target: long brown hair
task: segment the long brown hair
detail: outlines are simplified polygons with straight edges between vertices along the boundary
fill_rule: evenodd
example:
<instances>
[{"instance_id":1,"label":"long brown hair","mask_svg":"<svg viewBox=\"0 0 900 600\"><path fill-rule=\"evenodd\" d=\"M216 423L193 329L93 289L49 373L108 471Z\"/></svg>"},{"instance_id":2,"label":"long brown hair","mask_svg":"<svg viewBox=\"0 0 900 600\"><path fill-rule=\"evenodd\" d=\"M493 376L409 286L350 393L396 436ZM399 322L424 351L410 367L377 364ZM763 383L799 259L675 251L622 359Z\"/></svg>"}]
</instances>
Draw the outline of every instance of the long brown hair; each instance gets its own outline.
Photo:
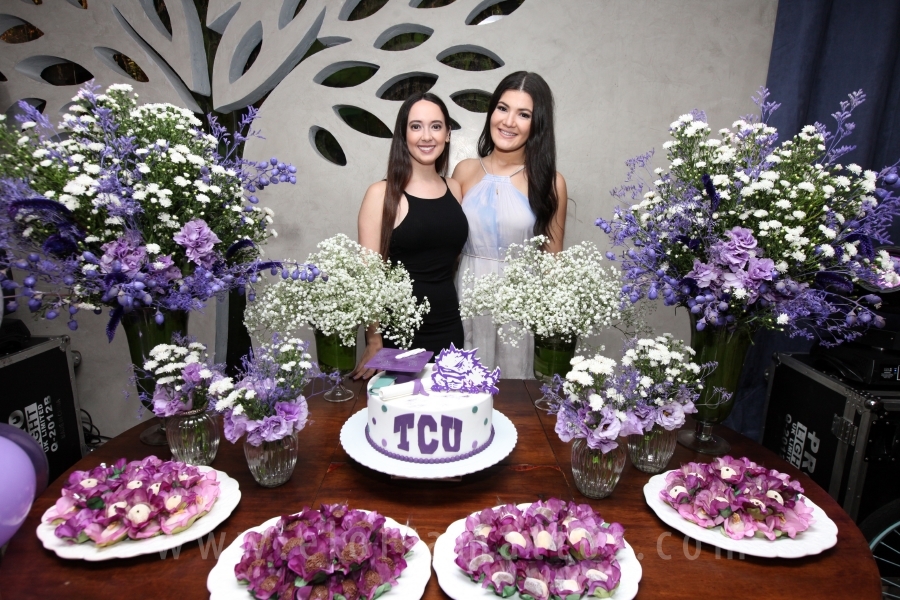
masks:
<instances>
[{"instance_id":1,"label":"long brown hair","mask_svg":"<svg viewBox=\"0 0 900 600\"><path fill-rule=\"evenodd\" d=\"M478 152L481 157L487 157L494 149L494 143L491 137L490 125L491 117L503 93L508 90L523 91L531 96L534 105L530 133L525 146L525 173L527 177L529 205L535 216L533 235L545 235L552 240L552 234L550 225L559 205L556 189L556 150L554 130L554 102L550 88L541 76L534 72L519 71L506 76L498 85L490 100L485 124L479 140Z\"/></svg>"},{"instance_id":2,"label":"long brown hair","mask_svg":"<svg viewBox=\"0 0 900 600\"><path fill-rule=\"evenodd\" d=\"M386 177L386 189L383 207L381 228L380 253L385 260L389 258L390 242L401 197L412 175L412 166L407 143L407 129L410 110L415 103L424 100L437 105L443 113L445 125L449 131L450 117L446 105L438 96L427 92L417 92L407 98L399 109L392 138ZM448 170L450 145L448 141L443 151L435 163L436 173L445 178Z\"/></svg>"}]
</instances>

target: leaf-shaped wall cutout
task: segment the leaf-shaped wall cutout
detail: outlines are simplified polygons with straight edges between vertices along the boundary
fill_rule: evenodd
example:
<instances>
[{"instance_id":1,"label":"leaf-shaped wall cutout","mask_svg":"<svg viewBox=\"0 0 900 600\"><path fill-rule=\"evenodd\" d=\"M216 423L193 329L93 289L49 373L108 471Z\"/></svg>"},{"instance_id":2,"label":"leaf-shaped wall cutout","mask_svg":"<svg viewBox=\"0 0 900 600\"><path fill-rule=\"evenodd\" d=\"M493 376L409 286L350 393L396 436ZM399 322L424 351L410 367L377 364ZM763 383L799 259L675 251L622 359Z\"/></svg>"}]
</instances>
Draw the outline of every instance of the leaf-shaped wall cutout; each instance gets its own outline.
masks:
<instances>
[{"instance_id":1,"label":"leaf-shaped wall cutout","mask_svg":"<svg viewBox=\"0 0 900 600\"><path fill-rule=\"evenodd\" d=\"M479 71L492 70L504 66L504 62L501 58L491 51L481 47L467 44L448 48L437 55L438 61L446 65L456 69L468 71Z\"/></svg>"},{"instance_id":2,"label":"leaf-shaped wall cutout","mask_svg":"<svg viewBox=\"0 0 900 600\"><path fill-rule=\"evenodd\" d=\"M30 23L16 17L5 14L0 14L0 40L6 43L13 44L17 44L29 42L38 39L44 35L42 31Z\"/></svg>"},{"instance_id":3,"label":"leaf-shaped wall cutout","mask_svg":"<svg viewBox=\"0 0 900 600\"><path fill-rule=\"evenodd\" d=\"M68 0L69 4L82 9L88 9L88 0ZM30 0L37 4L41 4L41 0Z\"/></svg>"},{"instance_id":4,"label":"leaf-shaped wall cutout","mask_svg":"<svg viewBox=\"0 0 900 600\"><path fill-rule=\"evenodd\" d=\"M412 0L411 5L417 8L437 8L445 6L452 4L456 0L418 0L418 3L416 0Z\"/></svg>"},{"instance_id":5,"label":"leaf-shaped wall cutout","mask_svg":"<svg viewBox=\"0 0 900 600\"><path fill-rule=\"evenodd\" d=\"M487 113L490 100L490 94L480 90L465 90L451 95L451 99L459 106L469 111L479 113Z\"/></svg>"},{"instance_id":6,"label":"leaf-shaped wall cutout","mask_svg":"<svg viewBox=\"0 0 900 600\"><path fill-rule=\"evenodd\" d=\"M0 82L4 82L8 81L8 80L5 75L1 72L0 73Z\"/></svg>"},{"instance_id":7,"label":"leaf-shaped wall cutout","mask_svg":"<svg viewBox=\"0 0 900 600\"><path fill-rule=\"evenodd\" d=\"M347 0L341 10L339 16L339 20L351 21L360 20L370 16L382 8L389 0Z\"/></svg>"},{"instance_id":8,"label":"leaf-shaped wall cutout","mask_svg":"<svg viewBox=\"0 0 900 600\"><path fill-rule=\"evenodd\" d=\"M422 73L411 73L395 77L385 83L382 87L376 94L379 98L386 100L401 101L406 100L409 96L415 93L426 92L432 88L437 81L438 77L434 75Z\"/></svg>"},{"instance_id":9,"label":"leaf-shaped wall cutout","mask_svg":"<svg viewBox=\"0 0 900 600\"><path fill-rule=\"evenodd\" d=\"M171 19L166 6L165 0L152 0L152 9L151 18L155 13L156 19L152 19L157 26L161 26L168 35L169 39L171 39L172 31Z\"/></svg>"},{"instance_id":10,"label":"leaf-shaped wall cutout","mask_svg":"<svg viewBox=\"0 0 900 600\"><path fill-rule=\"evenodd\" d=\"M139 82L148 82L149 79L144 71L136 62L126 55L113 49L104 47L95 47L94 52L106 65L119 74L127 76Z\"/></svg>"},{"instance_id":11,"label":"leaf-shaped wall cutout","mask_svg":"<svg viewBox=\"0 0 900 600\"><path fill-rule=\"evenodd\" d=\"M262 39L259 42L250 53L245 64L243 68L243 73L246 73L251 67L259 55L261 51L262 47Z\"/></svg>"},{"instance_id":12,"label":"leaf-shaped wall cutout","mask_svg":"<svg viewBox=\"0 0 900 600\"><path fill-rule=\"evenodd\" d=\"M461 128L460 124L453 119L451 117L450 121L450 125L451 131L454 131L461 130Z\"/></svg>"},{"instance_id":13,"label":"leaf-shaped wall cutout","mask_svg":"<svg viewBox=\"0 0 900 600\"><path fill-rule=\"evenodd\" d=\"M379 66L369 63L358 62L352 61L345 61L328 66L313 78L315 82L328 87L339 88L345 88L354 87L361 84L371 78L379 70Z\"/></svg>"},{"instance_id":14,"label":"leaf-shaped wall cutout","mask_svg":"<svg viewBox=\"0 0 900 600\"><path fill-rule=\"evenodd\" d=\"M93 78L93 74L80 65L71 61L66 61L48 66L42 70L40 76L44 81L56 86L62 86L79 85Z\"/></svg>"},{"instance_id":15,"label":"leaf-shaped wall cutout","mask_svg":"<svg viewBox=\"0 0 900 600\"><path fill-rule=\"evenodd\" d=\"M279 17L278 26L279 29L283 29L288 24L299 14L306 4L308 0L284 0Z\"/></svg>"},{"instance_id":16,"label":"leaf-shaped wall cutout","mask_svg":"<svg viewBox=\"0 0 900 600\"><path fill-rule=\"evenodd\" d=\"M347 163L346 157L341 147L333 135L325 129L314 125L310 130L310 141L317 153L328 161L340 166L345 166Z\"/></svg>"},{"instance_id":17,"label":"leaf-shaped wall cutout","mask_svg":"<svg viewBox=\"0 0 900 600\"><path fill-rule=\"evenodd\" d=\"M392 131L377 117L371 113L358 107L343 105L333 107L335 111L344 122L353 129L366 135L383 138L392 138Z\"/></svg>"},{"instance_id":18,"label":"leaf-shaped wall cutout","mask_svg":"<svg viewBox=\"0 0 900 600\"><path fill-rule=\"evenodd\" d=\"M415 32L410 32L397 35L390 39L379 48L388 51L401 51L414 48L422 44L430 38L430 34Z\"/></svg>"},{"instance_id":19,"label":"leaf-shaped wall cutout","mask_svg":"<svg viewBox=\"0 0 900 600\"><path fill-rule=\"evenodd\" d=\"M490 0L487 2L483 2L476 7L465 20L468 25L487 24L512 13L520 7L524 2L524 0Z\"/></svg>"}]
</instances>

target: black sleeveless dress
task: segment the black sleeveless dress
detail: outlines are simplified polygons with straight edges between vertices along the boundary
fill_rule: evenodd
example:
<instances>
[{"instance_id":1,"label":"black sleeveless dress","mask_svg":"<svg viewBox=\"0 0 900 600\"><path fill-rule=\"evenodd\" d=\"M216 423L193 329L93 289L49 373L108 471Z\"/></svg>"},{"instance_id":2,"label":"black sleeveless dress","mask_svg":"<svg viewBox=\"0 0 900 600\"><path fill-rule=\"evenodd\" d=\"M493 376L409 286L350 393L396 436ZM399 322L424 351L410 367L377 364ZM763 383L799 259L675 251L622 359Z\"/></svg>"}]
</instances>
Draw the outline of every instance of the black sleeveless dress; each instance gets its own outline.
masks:
<instances>
[{"instance_id":1,"label":"black sleeveless dress","mask_svg":"<svg viewBox=\"0 0 900 600\"><path fill-rule=\"evenodd\" d=\"M413 293L419 303L427 296L431 310L424 316L422 325L415 335L409 348L424 348L437 354L452 343L462 349L464 342L464 333L459 311L459 303L454 281L454 270L457 259L468 237L468 221L459 203L454 197L448 187L444 195L435 199L421 199L406 193L409 210L402 222L393 230L389 250L389 257L392 262L403 264L413 281ZM385 337L383 346L392 348L397 346Z\"/></svg>"}]
</instances>

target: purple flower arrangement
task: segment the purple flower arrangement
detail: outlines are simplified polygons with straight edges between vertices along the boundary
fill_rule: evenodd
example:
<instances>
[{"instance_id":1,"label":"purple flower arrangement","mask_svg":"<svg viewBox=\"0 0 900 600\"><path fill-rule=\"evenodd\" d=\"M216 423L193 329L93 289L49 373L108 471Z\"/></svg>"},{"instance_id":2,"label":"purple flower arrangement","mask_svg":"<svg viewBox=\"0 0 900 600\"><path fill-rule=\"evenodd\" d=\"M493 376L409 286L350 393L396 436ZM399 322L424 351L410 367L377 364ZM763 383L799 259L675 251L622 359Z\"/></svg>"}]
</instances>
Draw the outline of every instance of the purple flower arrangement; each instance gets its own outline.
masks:
<instances>
[{"instance_id":1,"label":"purple flower arrangement","mask_svg":"<svg viewBox=\"0 0 900 600\"><path fill-rule=\"evenodd\" d=\"M435 361L432 377L432 384L431 389L435 391L456 392L475 394L481 393L498 394L497 384L500 378L500 371L499 367L490 372L476 356L477 349L471 350L457 349L451 341L450 347L441 351Z\"/></svg>"},{"instance_id":2,"label":"purple flower arrangement","mask_svg":"<svg viewBox=\"0 0 900 600\"><path fill-rule=\"evenodd\" d=\"M18 132L0 126L0 144L9 150L0 157L0 287L15 291L15 299L6 305L13 310L24 300L31 311L51 320L65 313L72 331L77 328L76 314L83 309L100 314L104 306L110 307L109 338L113 336L122 315L137 309L155 310L158 324L165 320L165 311L189 311L201 309L207 300L230 290L251 288L263 271L305 281L320 275L311 265L260 260L259 244L274 236L272 210L260 207L255 193L270 185L296 182L296 168L274 159L257 163L238 157L237 150L255 131L245 135L257 113L250 109L241 122L238 133L230 134L210 116L211 135L200 130L201 122L190 111L168 104L137 104L130 86L116 83L100 94L91 84L81 88L56 130L35 108L20 102L24 114ZM22 273L21 283L3 274L6 268Z\"/></svg>"},{"instance_id":3,"label":"purple flower arrangement","mask_svg":"<svg viewBox=\"0 0 900 600\"><path fill-rule=\"evenodd\" d=\"M705 379L716 367L715 363L699 365L693 362L694 350L669 334L654 338L626 340L622 358L619 362L599 354L592 358L577 356L572 359L572 369L565 378L544 386L543 390L553 403L552 411L557 415L556 431L562 441L568 442L576 438L584 438L590 448L606 453L617 447L620 436L646 433L655 427L671 430L682 427L686 414L696 412L694 404L703 388Z\"/></svg>"},{"instance_id":4,"label":"purple flower arrangement","mask_svg":"<svg viewBox=\"0 0 900 600\"><path fill-rule=\"evenodd\" d=\"M669 164L652 172L652 184L645 181L640 171L650 172L652 151L628 161L630 170L625 184L612 193L631 206L617 207L611 220L598 219L596 223L619 246L623 279L622 298L630 302L661 297L666 305L687 307L698 331L711 328L779 329L832 345L858 336L860 326L884 326L884 319L871 310L881 302L877 295L853 293L858 280L883 288L900 284L892 257L876 246L889 244L888 227L900 208L896 187L898 177L896 165L874 172L853 164L843 166L836 161L854 147L840 144L854 128L848 119L865 98L861 91L850 95L834 115L838 124L834 134L820 124L806 126L792 139L780 142L777 130L765 123L778 104L766 101L768 93L764 88L755 100L761 111L759 117L744 117L711 138L705 115L699 111L683 115L670 125L671 140L663 144Z\"/></svg>"},{"instance_id":5,"label":"purple flower arrangement","mask_svg":"<svg viewBox=\"0 0 900 600\"><path fill-rule=\"evenodd\" d=\"M737 540L754 537L775 540L786 536L793 539L815 522L811 517L812 510L804 501L800 484L784 473L768 469L745 458L735 459L730 456L716 458L710 463L689 463L666 474L666 486L660 491L659 498L674 508L683 518L707 529L721 527L722 534Z\"/></svg>"},{"instance_id":6,"label":"purple flower arrangement","mask_svg":"<svg viewBox=\"0 0 900 600\"><path fill-rule=\"evenodd\" d=\"M217 411L224 413L224 430L226 439L235 444L242 436L247 435L247 442L254 446L281 439L303 429L307 425L309 412L303 389L318 370L307 351L308 343L296 338L282 340L279 334L274 334L270 343L264 344L244 359L242 368L236 384L229 378L222 380L215 390L218 399L214 406Z\"/></svg>"},{"instance_id":7,"label":"purple flower arrangement","mask_svg":"<svg viewBox=\"0 0 900 600\"><path fill-rule=\"evenodd\" d=\"M546 501L538 501L523 509L511 504L482 511L467 517L464 530L455 542L456 564L471 577L474 582L502 597L508 597L517 592L523 599L540 600L587 596L609 597L618 586L622 573L615 553L625 547L624 528L620 524L607 522L588 505L551 498Z\"/></svg>"},{"instance_id":8,"label":"purple flower arrangement","mask_svg":"<svg viewBox=\"0 0 900 600\"><path fill-rule=\"evenodd\" d=\"M143 365L144 371L155 379L155 386L152 398L141 392L141 399L150 406L156 416L162 418L184 413L196 409L206 409L227 379L224 374L222 365L213 365L209 363L206 346L189 338L175 334L172 344L160 344L151 349L148 360Z\"/></svg>"},{"instance_id":9,"label":"purple flower arrangement","mask_svg":"<svg viewBox=\"0 0 900 600\"><path fill-rule=\"evenodd\" d=\"M247 583L248 591L258 600L273 598L295 598L302 600L317 598L344 598L348 600L373 600L391 589L407 566L405 559L419 539L414 536L405 536L398 529L386 527L386 519L378 513L351 509L345 504L322 505L319 511L306 507L300 513L281 517L278 522L261 533L252 531L245 534L243 544L243 556L234 569L237 580Z\"/></svg>"},{"instance_id":10,"label":"purple flower arrangement","mask_svg":"<svg viewBox=\"0 0 900 600\"><path fill-rule=\"evenodd\" d=\"M108 546L127 539L141 540L162 534L171 535L187 529L198 519L210 511L217 500L220 492L215 470L203 472L196 467L173 461L162 461L153 455L139 461L126 462L123 457L110 467L103 464L88 471L76 471L70 475L62 490L62 495L44 517L45 522L56 526L56 537L76 543L91 541L99 547Z\"/></svg>"}]
</instances>

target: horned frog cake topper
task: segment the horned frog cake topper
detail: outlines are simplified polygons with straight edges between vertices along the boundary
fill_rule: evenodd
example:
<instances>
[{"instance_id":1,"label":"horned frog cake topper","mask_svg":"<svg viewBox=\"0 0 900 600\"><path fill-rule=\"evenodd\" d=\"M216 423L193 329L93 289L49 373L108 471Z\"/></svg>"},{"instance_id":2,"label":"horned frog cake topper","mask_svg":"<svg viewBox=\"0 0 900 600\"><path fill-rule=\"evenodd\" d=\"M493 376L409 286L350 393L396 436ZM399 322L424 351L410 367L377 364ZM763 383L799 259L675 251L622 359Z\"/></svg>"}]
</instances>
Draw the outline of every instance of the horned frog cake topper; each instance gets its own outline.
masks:
<instances>
[{"instance_id":1,"label":"horned frog cake topper","mask_svg":"<svg viewBox=\"0 0 900 600\"><path fill-rule=\"evenodd\" d=\"M451 341L450 347L441 351L435 361L435 365L432 374L432 391L498 394L496 385L500 377L500 371L499 367L492 372L487 369L476 356L477 349L469 350L457 349Z\"/></svg>"}]
</instances>

